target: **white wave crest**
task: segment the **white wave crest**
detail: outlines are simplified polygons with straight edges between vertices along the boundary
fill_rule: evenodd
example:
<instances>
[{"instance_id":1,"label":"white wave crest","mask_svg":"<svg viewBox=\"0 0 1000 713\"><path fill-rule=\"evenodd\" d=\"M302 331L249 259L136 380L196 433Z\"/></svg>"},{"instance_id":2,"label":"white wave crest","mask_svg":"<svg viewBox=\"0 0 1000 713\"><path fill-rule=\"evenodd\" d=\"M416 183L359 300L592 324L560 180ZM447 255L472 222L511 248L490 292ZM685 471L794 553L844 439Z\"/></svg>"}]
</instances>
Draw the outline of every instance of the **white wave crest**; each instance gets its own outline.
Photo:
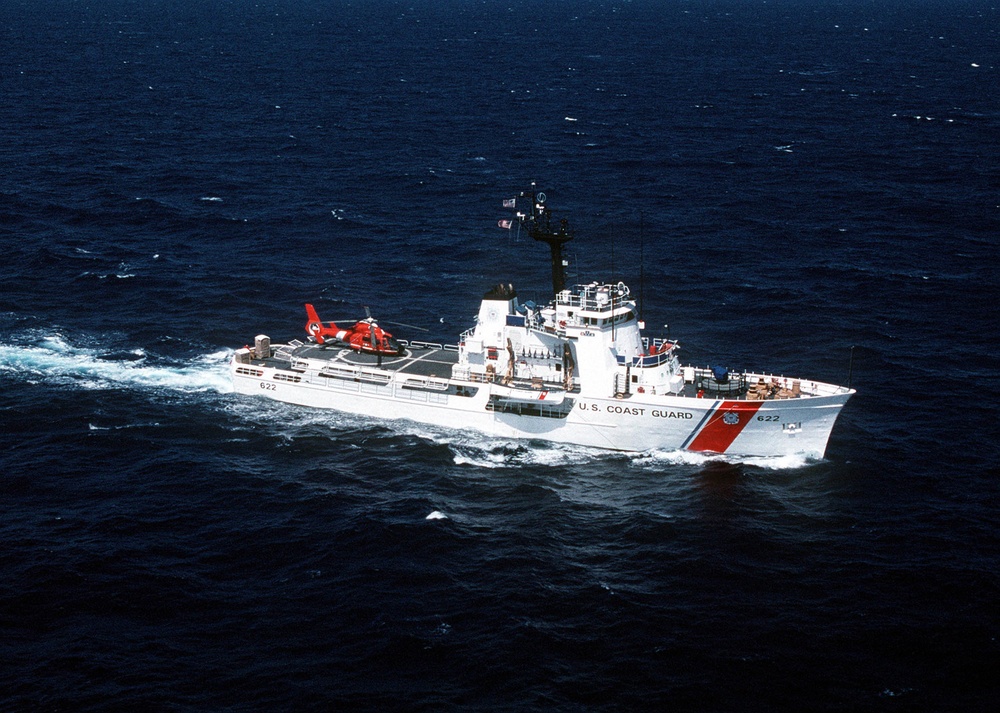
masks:
<instances>
[{"instance_id":1,"label":"white wave crest","mask_svg":"<svg viewBox=\"0 0 1000 713\"><path fill-rule=\"evenodd\" d=\"M60 334L46 336L35 345L15 345L0 343L0 373L33 381L56 380L67 380L84 388L104 388L120 386L134 386L146 388L162 388L185 392L212 391L224 394L233 391L227 364L233 352L225 350L198 357L187 363L150 364L144 351L138 348L127 353L135 359L116 359L105 356L98 350L73 345Z\"/></svg>"},{"instance_id":2,"label":"white wave crest","mask_svg":"<svg viewBox=\"0 0 1000 713\"><path fill-rule=\"evenodd\" d=\"M634 464L642 466L655 466L664 464L675 465L701 466L713 463L742 464L756 467L767 470L792 470L806 467L816 461L804 455L762 456L748 456L709 454L697 452L675 450L673 451L652 451L644 453L630 455Z\"/></svg>"},{"instance_id":3,"label":"white wave crest","mask_svg":"<svg viewBox=\"0 0 1000 713\"><path fill-rule=\"evenodd\" d=\"M505 468L527 466L562 466L588 463L602 457L621 455L615 452L570 444L527 440L501 439L469 431L441 434L420 433L421 436L433 441L447 444L453 455L453 462L457 465L469 465L481 468Z\"/></svg>"}]
</instances>

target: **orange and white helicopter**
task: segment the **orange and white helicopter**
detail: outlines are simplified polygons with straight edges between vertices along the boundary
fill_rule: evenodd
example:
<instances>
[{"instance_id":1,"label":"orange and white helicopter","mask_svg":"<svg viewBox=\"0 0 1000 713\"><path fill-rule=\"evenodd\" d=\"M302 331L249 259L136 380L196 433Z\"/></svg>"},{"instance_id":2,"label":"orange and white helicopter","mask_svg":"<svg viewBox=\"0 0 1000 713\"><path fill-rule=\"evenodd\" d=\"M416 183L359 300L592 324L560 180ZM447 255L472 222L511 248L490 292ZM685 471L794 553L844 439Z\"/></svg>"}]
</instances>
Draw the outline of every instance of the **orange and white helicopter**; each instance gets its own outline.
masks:
<instances>
[{"instance_id":1,"label":"orange and white helicopter","mask_svg":"<svg viewBox=\"0 0 1000 713\"><path fill-rule=\"evenodd\" d=\"M338 327L334 322L322 323L317 312L312 304L305 304L308 320L305 327L307 332L318 344L323 345L331 340L356 351L383 356L401 355L404 348L387 332L378 325L366 306L366 319L358 321L351 327L347 328Z\"/></svg>"}]
</instances>

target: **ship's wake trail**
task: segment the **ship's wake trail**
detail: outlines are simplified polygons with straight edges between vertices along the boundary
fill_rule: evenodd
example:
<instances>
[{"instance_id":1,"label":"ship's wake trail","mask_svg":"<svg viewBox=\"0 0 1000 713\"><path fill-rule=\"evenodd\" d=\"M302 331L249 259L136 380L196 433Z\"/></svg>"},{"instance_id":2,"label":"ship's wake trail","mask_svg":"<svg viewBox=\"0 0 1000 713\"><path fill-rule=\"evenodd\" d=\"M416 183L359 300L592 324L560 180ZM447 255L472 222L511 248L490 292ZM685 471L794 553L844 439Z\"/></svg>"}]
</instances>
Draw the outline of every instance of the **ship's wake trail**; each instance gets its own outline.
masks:
<instances>
[{"instance_id":1,"label":"ship's wake trail","mask_svg":"<svg viewBox=\"0 0 1000 713\"><path fill-rule=\"evenodd\" d=\"M46 336L32 343L19 343L0 342L0 376L17 379L31 383L59 383L89 389L132 387L152 389L165 389L183 392L208 392L227 393L232 391L227 365L232 354L231 350L223 350L186 360L175 360L151 357L142 349L127 351L113 351L84 347L72 344L60 334Z\"/></svg>"}]
</instances>

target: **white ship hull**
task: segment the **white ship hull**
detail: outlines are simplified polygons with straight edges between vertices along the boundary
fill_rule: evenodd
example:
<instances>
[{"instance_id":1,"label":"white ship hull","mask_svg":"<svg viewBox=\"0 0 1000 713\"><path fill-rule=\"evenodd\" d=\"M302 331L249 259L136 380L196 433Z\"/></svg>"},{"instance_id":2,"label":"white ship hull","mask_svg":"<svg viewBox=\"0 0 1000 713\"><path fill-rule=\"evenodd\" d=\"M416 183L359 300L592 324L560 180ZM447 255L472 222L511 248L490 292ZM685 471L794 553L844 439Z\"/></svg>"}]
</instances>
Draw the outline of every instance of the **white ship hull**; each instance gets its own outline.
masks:
<instances>
[{"instance_id":1,"label":"white ship hull","mask_svg":"<svg viewBox=\"0 0 1000 713\"><path fill-rule=\"evenodd\" d=\"M318 362L294 371L280 364L267 366L267 360L247 365L235 359L232 366L235 390L239 393L258 396L307 407L329 409L381 419L403 419L449 429L471 429L490 436L513 439L537 439L619 451L682 450L755 456L803 455L822 458L836 418L853 391L828 384L807 381L801 388L812 395L773 400L636 393L619 398L583 396L570 392L518 389L477 381L437 379L431 388L414 388L405 371L393 372L389 363L383 369L369 368L351 378L334 378L319 375L324 367ZM772 376L746 375L751 383ZM351 355L342 350L335 362Z\"/></svg>"}]
</instances>

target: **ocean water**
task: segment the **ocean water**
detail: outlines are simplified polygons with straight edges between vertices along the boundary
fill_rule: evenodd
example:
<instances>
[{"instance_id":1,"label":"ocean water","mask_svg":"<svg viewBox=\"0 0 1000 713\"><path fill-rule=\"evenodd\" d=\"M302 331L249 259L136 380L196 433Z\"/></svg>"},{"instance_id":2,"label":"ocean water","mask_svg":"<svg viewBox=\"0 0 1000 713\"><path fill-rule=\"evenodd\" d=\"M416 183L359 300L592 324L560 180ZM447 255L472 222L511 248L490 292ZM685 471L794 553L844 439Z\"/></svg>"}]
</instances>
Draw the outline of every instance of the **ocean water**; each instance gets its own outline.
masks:
<instances>
[{"instance_id":1,"label":"ocean water","mask_svg":"<svg viewBox=\"0 0 1000 713\"><path fill-rule=\"evenodd\" d=\"M474 710L989 711L1000 693L1000 512L998 254L1000 227L1000 12L994 2L815 0L439 0L166 2L154 0L0 2L0 494L0 709L14 711ZM649 329L680 340L684 361L752 368L853 385L858 392L841 414L825 459L739 459L666 452L627 455L478 436L286 406L232 394L225 363L257 334L301 339L307 300L331 320L373 314L406 323L395 336L453 343L471 323L484 290L512 281L523 298L548 298L546 249L497 227L502 201L536 181L577 234L568 247L571 280L622 279L641 291Z\"/></svg>"}]
</instances>

